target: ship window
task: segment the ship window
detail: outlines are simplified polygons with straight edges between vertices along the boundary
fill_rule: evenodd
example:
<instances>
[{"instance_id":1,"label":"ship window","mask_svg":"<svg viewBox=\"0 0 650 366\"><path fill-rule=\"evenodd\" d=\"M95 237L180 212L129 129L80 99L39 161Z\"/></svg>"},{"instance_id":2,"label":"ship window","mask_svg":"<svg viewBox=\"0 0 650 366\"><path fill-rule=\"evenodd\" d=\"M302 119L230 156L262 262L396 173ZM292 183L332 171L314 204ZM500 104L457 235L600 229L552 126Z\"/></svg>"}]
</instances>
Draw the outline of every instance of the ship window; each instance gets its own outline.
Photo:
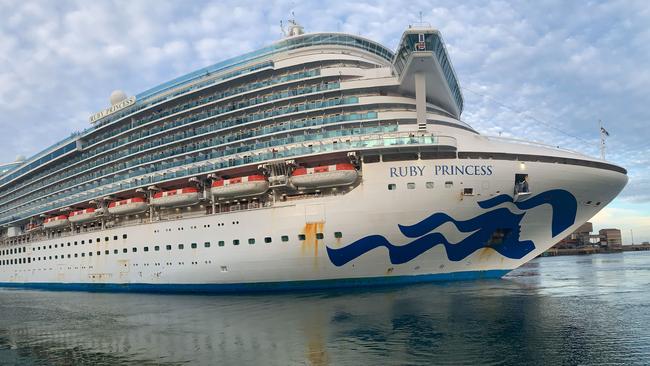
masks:
<instances>
[{"instance_id":1,"label":"ship window","mask_svg":"<svg viewBox=\"0 0 650 366\"><path fill-rule=\"evenodd\" d=\"M434 187L434 182L426 182L426 188L429 189L433 189Z\"/></svg>"},{"instance_id":2,"label":"ship window","mask_svg":"<svg viewBox=\"0 0 650 366\"><path fill-rule=\"evenodd\" d=\"M105 255L109 255L110 254L109 250L105 250Z\"/></svg>"},{"instance_id":3,"label":"ship window","mask_svg":"<svg viewBox=\"0 0 650 366\"><path fill-rule=\"evenodd\" d=\"M77 241L74 241L74 244L75 246L78 245Z\"/></svg>"},{"instance_id":4,"label":"ship window","mask_svg":"<svg viewBox=\"0 0 650 366\"><path fill-rule=\"evenodd\" d=\"M376 163L380 161L380 156L378 155L367 155L363 157L363 162L366 163Z\"/></svg>"},{"instance_id":5,"label":"ship window","mask_svg":"<svg viewBox=\"0 0 650 366\"><path fill-rule=\"evenodd\" d=\"M385 162L404 161L414 160L418 160L419 157L417 153L392 153L388 154L383 154L381 159Z\"/></svg>"},{"instance_id":6,"label":"ship window","mask_svg":"<svg viewBox=\"0 0 650 366\"><path fill-rule=\"evenodd\" d=\"M158 246L154 246L154 250L157 251L159 251L160 247Z\"/></svg>"},{"instance_id":7,"label":"ship window","mask_svg":"<svg viewBox=\"0 0 650 366\"><path fill-rule=\"evenodd\" d=\"M205 242L204 245L205 248L209 248L211 244L209 243L211 242Z\"/></svg>"},{"instance_id":8,"label":"ship window","mask_svg":"<svg viewBox=\"0 0 650 366\"><path fill-rule=\"evenodd\" d=\"M55 255L55 259L58 259L58 255Z\"/></svg>"},{"instance_id":9,"label":"ship window","mask_svg":"<svg viewBox=\"0 0 650 366\"><path fill-rule=\"evenodd\" d=\"M67 244L68 247L72 245L71 244L69 241Z\"/></svg>"},{"instance_id":10,"label":"ship window","mask_svg":"<svg viewBox=\"0 0 650 366\"><path fill-rule=\"evenodd\" d=\"M78 253L74 253L74 258L77 258L78 257ZM40 256L39 259L40 261Z\"/></svg>"},{"instance_id":11,"label":"ship window","mask_svg":"<svg viewBox=\"0 0 650 366\"><path fill-rule=\"evenodd\" d=\"M265 243L270 243L272 242L272 238L270 237L265 237L265 240L264 238Z\"/></svg>"},{"instance_id":12,"label":"ship window","mask_svg":"<svg viewBox=\"0 0 650 366\"><path fill-rule=\"evenodd\" d=\"M88 242L89 244L93 242L93 239L89 239ZM82 243L83 245L83 240Z\"/></svg>"},{"instance_id":13,"label":"ship window","mask_svg":"<svg viewBox=\"0 0 650 366\"><path fill-rule=\"evenodd\" d=\"M255 239L253 238L249 238L248 241L248 243L252 245L253 244L255 244Z\"/></svg>"},{"instance_id":14,"label":"ship window","mask_svg":"<svg viewBox=\"0 0 650 366\"><path fill-rule=\"evenodd\" d=\"M124 239L128 238L127 237L127 234L123 234L122 237Z\"/></svg>"},{"instance_id":15,"label":"ship window","mask_svg":"<svg viewBox=\"0 0 650 366\"><path fill-rule=\"evenodd\" d=\"M172 248L172 246L170 245L166 245L166 250L171 250Z\"/></svg>"},{"instance_id":16,"label":"ship window","mask_svg":"<svg viewBox=\"0 0 650 366\"><path fill-rule=\"evenodd\" d=\"M388 185L388 190L396 190L396 184L391 184L393 183L389 184Z\"/></svg>"},{"instance_id":17,"label":"ship window","mask_svg":"<svg viewBox=\"0 0 650 366\"><path fill-rule=\"evenodd\" d=\"M97 243L101 242L101 238L97 238L96 241ZM107 239L108 241L108 238Z\"/></svg>"},{"instance_id":18,"label":"ship window","mask_svg":"<svg viewBox=\"0 0 650 366\"><path fill-rule=\"evenodd\" d=\"M192 249L196 249L197 247L197 243L191 243L191 247Z\"/></svg>"},{"instance_id":19,"label":"ship window","mask_svg":"<svg viewBox=\"0 0 650 366\"><path fill-rule=\"evenodd\" d=\"M123 248L123 253L127 253L128 251L128 249L127 248Z\"/></svg>"},{"instance_id":20,"label":"ship window","mask_svg":"<svg viewBox=\"0 0 650 366\"><path fill-rule=\"evenodd\" d=\"M92 252L88 252L88 256L92 256Z\"/></svg>"},{"instance_id":21,"label":"ship window","mask_svg":"<svg viewBox=\"0 0 650 366\"><path fill-rule=\"evenodd\" d=\"M342 232L335 232L334 234L335 238L342 238Z\"/></svg>"},{"instance_id":22,"label":"ship window","mask_svg":"<svg viewBox=\"0 0 650 366\"><path fill-rule=\"evenodd\" d=\"M67 258L71 258L71 254L67 254Z\"/></svg>"},{"instance_id":23,"label":"ship window","mask_svg":"<svg viewBox=\"0 0 650 366\"><path fill-rule=\"evenodd\" d=\"M283 235L282 237L281 235L281 241L286 242L290 241L289 240L289 237L287 235Z\"/></svg>"},{"instance_id":24,"label":"ship window","mask_svg":"<svg viewBox=\"0 0 650 366\"><path fill-rule=\"evenodd\" d=\"M178 249L180 250L184 249L184 244L178 244Z\"/></svg>"},{"instance_id":25,"label":"ship window","mask_svg":"<svg viewBox=\"0 0 650 366\"><path fill-rule=\"evenodd\" d=\"M56 248L59 246L56 244L53 246Z\"/></svg>"},{"instance_id":26,"label":"ship window","mask_svg":"<svg viewBox=\"0 0 650 366\"><path fill-rule=\"evenodd\" d=\"M446 181L445 184L445 188L449 188L453 187L453 182L451 181Z\"/></svg>"},{"instance_id":27,"label":"ship window","mask_svg":"<svg viewBox=\"0 0 650 366\"><path fill-rule=\"evenodd\" d=\"M239 245L239 240L238 239L234 239L233 241L233 245Z\"/></svg>"},{"instance_id":28,"label":"ship window","mask_svg":"<svg viewBox=\"0 0 650 366\"><path fill-rule=\"evenodd\" d=\"M225 242L221 240L219 241L218 242L218 246L223 247L225 244Z\"/></svg>"},{"instance_id":29,"label":"ship window","mask_svg":"<svg viewBox=\"0 0 650 366\"><path fill-rule=\"evenodd\" d=\"M83 239L81 242L82 245L86 243L85 242Z\"/></svg>"},{"instance_id":30,"label":"ship window","mask_svg":"<svg viewBox=\"0 0 650 366\"><path fill-rule=\"evenodd\" d=\"M81 256L84 257L85 257L85 252L81 253Z\"/></svg>"},{"instance_id":31,"label":"ship window","mask_svg":"<svg viewBox=\"0 0 650 366\"><path fill-rule=\"evenodd\" d=\"M304 241L306 238L305 234L300 234L299 233L298 238L300 241Z\"/></svg>"},{"instance_id":32,"label":"ship window","mask_svg":"<svg viewBox=\"0 0 650 366\"><path fill-rule=\"evenodd\" d=\"M415 183L411 182L407 183L407 189L415 189Z\"/></svg>"},{"instance_id":33,"label":"ship window","mask_svg":"<svg viewBox=\"0 0 650 366\"><path fill-rule=\"evenodd\" d=\"M146 245L144 248L143 246L143 251L146 252L150 251L149 250L149 249Z\"/></svg>"},{"instance_id":34,"label":"ship window","mask_svg":"<svg viewBox=\"0 0 650 366\"><path fill-rule=\"evenodd\" d=\"M116 234L113 238L113 240L118 240L118 236Z\"/></svg>"},{"instance_id":35,"label":"ship window","mask_svg":"<svg viewBox=\"0 0 650 366\"><path fill-rule=\"evenodd\" d=\"M463 195L468 196L473 196L474 194L473 188L464 188L463 191Z\"/></svg>"},{"instance_id":36,"label":"ship window","mask_svg":"<svg viewBox=\"0 0 650 366\"><path fill-rule=\"evenodd\" d=\"M316 233L316 238L319 239L324 239L324 234L322 233Z\"/></svg>"},{"instance_id":37,"label":"ship window","mask_svg":"<svg viewBox=\"0 0 650 366\"><path fill-rule=\"evenodd\" d=\"M100 256L101 255L101 251L97 251L97 256Z\"/></svg>"},{"instance_id":38,"label":"ship window","mask_svg":"<svg viewBox=\"0 0 650 366\"><path fill-rule=\"evenodd\" d=\"M118 254L119 250L118 252L118 249L114 249L114 254Z\"/></svg>"}]
</instances>

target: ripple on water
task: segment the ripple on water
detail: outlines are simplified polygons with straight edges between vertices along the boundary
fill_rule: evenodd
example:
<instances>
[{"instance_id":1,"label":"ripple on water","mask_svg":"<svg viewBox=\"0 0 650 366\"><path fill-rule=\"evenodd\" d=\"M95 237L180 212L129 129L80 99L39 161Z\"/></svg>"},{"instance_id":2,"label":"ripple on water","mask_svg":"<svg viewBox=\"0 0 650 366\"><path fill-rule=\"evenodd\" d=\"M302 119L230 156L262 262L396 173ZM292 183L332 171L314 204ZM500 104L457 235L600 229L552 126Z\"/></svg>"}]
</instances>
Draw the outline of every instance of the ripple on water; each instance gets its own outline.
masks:
<instances>
[{"instance_id":1,"label":"ripple on water","mask_svg":"<svg viewBox=\"0 0 650 366\"><path fill-rule=\"evenodd\" d=\"M257 295L220 296L196 296L125 294L105 294L0 290L0 364L36 365L169 365L192 364L338 365L495 364L650 364L650 295L647 290L650 283L650 252L582 257L539 258L499 280L425 284L403 287Z\"/></svg>"}]
</instances>

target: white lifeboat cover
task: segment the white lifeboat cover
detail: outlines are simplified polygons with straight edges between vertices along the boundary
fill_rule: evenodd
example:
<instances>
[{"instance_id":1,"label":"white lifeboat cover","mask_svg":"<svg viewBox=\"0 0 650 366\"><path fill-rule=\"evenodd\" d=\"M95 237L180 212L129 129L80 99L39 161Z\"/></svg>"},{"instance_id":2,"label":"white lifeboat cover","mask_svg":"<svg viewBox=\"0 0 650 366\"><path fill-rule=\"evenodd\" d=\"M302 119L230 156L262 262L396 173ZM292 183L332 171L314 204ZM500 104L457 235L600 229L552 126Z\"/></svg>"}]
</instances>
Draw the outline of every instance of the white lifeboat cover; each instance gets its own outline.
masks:
<instances>
[{"instance_id":1,"label":"white lifeboat cover","mask_svg":"<svg viewBox=\"0 0 650 366\"><path fill-rule=\"evenodd\" d=\"M198 189L193 187L187 187L168 191L159 192L154 195L151 200L151 204L155 206L178 206L189 205L194 204L198 202L200 198Z\"/></svg>"},{"instance_id":2,"label":"white lifeboat cover","mask_svg":"<svg viewBox=\"0 0 650 366\"><path fill-rule=\"evenodd\" d=\"M211 186L211 193L218 197L239 197L257 195L265 193L269 187L269 183L266 177L262 175L252 175L222 180L214 181Z\"/></svg>"},{"instance_id":3,"label":"white lifeboat cover","mask_svg":"<svg viewBox=\"0 0 650 366\"><path fill-rule=\"evenodd\" d=\"M57 216L51 217L44 220L43 226L46 228L55 228L64 226L70 223L67 216L65 215L59 215Z\"/></svg>"},{"instance_id":4,"label":"white lifeboat cover","mask_svg":"<svg viewBox=\"0 0 650 366\"><path fill-rule=\"evenodd\" d=\"M352 164L346 163L340 163L331 165L308 168L300 168L293 170L291 178L291 183L297 187L314 188L322 188L353 184L358 179L358 172Z\"/></svg>"},{"instance_id":5,"label":"white lifeboat cover","mask_svg":"<svg viewBox=\"0 0 650 366\"><path fill-rule=\"evenodd\" d=\"M117 201L112 202L109 204L108 211L111 214L126 214L142 212L146 210L149 207L144 198L138 197L134 197L128 199Z\"/></svg>"},{"instance_id":6,"label":"white lifeboat cover","mask_svg":"<svg viewBox=\"0 0 650 366\"><path fill-rule=\"evenodd\" d=\"M74 211L70 213L68 218L70 222L80 222L92 220L100 212L94 208L88 208L83 210Z\"/></svg>"}]
</instances>

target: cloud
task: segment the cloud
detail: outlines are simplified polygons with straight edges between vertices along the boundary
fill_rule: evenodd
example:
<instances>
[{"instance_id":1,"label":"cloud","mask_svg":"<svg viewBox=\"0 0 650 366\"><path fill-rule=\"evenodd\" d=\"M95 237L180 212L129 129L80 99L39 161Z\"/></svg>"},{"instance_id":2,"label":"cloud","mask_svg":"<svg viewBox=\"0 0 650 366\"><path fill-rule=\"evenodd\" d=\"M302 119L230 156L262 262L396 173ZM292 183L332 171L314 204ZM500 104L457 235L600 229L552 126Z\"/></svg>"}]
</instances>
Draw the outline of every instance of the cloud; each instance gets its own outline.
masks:
<instances>
[{"instance_id":1,"label":"cloud","mask_svg":"<svg viewBox=\"0 0 650 366\"><path fill-rule=\"evenodd\" d=\"M611 206L606 207L590 220L594 225L595 230L607 228L617 228L621 229L624 244L631 244L633 234L635 243L639 243L643 241L650 241L650 212L646 206L633 205L625 208L621 207Z\"/></svg>"}]
</instances>

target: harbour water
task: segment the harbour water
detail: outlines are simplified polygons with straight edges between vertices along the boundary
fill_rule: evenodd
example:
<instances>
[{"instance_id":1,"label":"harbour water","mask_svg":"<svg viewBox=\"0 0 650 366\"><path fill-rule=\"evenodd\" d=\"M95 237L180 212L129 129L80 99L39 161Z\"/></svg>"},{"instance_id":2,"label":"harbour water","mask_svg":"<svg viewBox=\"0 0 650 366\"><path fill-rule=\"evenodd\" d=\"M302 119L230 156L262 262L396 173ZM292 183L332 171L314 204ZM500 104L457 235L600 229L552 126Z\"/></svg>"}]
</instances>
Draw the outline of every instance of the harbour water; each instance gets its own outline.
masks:
<instances>
[{"instance_id":1,"label":"harbour water","mask_svg":"<svg viewBox=\"0 0 650 366\"><path fill-rule=\"evenodd\" d=\"M228 365L334 365L503 364L587 365L600 364L650 364L650 252L538 258L500 280L436 283L403 287L274 294L206 296L63 292L0 289L0 364L5 365L160 365L201 364Z\"/></svg>"}]
</instances>

